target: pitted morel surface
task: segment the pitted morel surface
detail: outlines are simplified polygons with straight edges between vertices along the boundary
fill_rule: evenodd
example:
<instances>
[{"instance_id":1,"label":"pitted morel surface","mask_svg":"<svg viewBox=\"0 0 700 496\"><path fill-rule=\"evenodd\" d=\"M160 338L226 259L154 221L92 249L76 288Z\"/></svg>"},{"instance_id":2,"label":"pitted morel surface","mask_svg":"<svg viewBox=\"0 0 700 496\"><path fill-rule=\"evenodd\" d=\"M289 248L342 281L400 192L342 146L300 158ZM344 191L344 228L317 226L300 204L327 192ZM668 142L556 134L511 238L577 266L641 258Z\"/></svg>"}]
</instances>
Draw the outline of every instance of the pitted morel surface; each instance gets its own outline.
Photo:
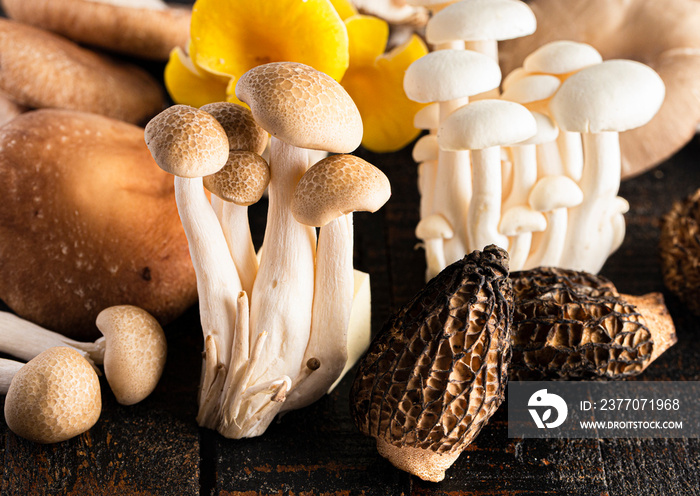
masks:
<instances>
[{"instance_id":1,"label":"pitted morel surface","mask_svg":"<svg viewBox=\"0 0 700 496\"><path fill-rule=\"evenodd\" d=\"M387 323L374 340L360 364L351 393L351 407L354 420L361 431L376 438L381 438L395 446L426 449L439 453L458 453L474 438L503 400L510 354L509 336L512 313L512 293L509 279L506 252L490 245L481 252L476 251L448 267L437 276Z\"/></svg>"}]
</instances>

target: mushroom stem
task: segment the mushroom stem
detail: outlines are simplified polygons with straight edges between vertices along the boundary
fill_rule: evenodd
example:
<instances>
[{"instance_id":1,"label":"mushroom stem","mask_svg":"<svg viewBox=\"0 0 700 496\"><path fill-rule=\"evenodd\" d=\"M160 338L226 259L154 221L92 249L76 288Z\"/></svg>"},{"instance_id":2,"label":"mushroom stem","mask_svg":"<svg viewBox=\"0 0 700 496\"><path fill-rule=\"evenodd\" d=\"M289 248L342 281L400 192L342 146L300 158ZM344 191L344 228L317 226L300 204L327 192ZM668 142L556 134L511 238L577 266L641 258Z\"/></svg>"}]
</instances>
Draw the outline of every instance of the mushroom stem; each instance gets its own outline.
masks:
<instances>
[{"instance_id":1,"label":"mushroom stem","mask_svg":"<svg viewBox=\"0 0 700 496\"><path fill-rule=\"evenodd\" d=\"M24 365L24 363L8 359L0 358L0 394L7 394L10 384L12 380L15 375Z\"/></svg>"},{"instance_id":2,"label":"mushroom stem","mask_svg":"<svg viewBox=\"0 0 700 496\"><path fill-rule=\"evenodd\" d=\"M467 226L471 243L468 251L479 250L490 244L494 244L505 249L508 247L508 239L498 231L501 209L501 179L500 146L493 146L478 150L472 150L472 178L473 188L471 201L469 205L467 217Z\"/></svg>"},{"instance_id":3,"label":"mushroom stem","mask_svg":"<svg viewBox=\"0 0 700 496\"><path fill-rule=\"evenodd\" d=\"M430 280L442 271L447 265L444 252L444 246L445 240L440 237L438 238L425 239L423 242L426 255L426 281Z\"/></svg>"},{"instance_id":4,"label":"mushroom stem","mask_svg":"<svg viewBox=\"0 0 700 496\"><path fill-rule=\"evenodd\" d=\"M568 232L561 264L563 268L582 270L597 273L602 266L611 246L613 234L610 222L601 223L609 203L614 200L619 188L621 172L619 137L618 132L602 132L600 133L583 133L584 165L580 185L583 195L583 202L577 207L570 210L570 228Z\"/></svg>"},{"instance_id":5,"label":"mushroom stem","mask_svg":"<svg viewBox=\"0 0 700 496\"><path fill-rule=\"evenodd\" d=\"M562 255L566 235L568 214L566 208L557 208L545 214L547 218L547 228L542 234L537 248L527 260L523 267L523 270L545 266L549 267L557 266Z\"/></svg>"},{"instance_id":6,"label":"mushroom stem","mask_svg":"<svg viewBox=\"0 0 700 496\"><path fill-rule=\"evenodd\" d=\"M58 333L44 328L8 312L0 312L0 352L28 361L52 347L67 346L74 348L93 365L103 363L105 349L104 344L104 338L100 338L94 342L81 342L70 339Z\"/></svg>"},{"instance_id":7,"label":"mushroom stem","mask_svg":"<svg viewBox=\"0 0 700 496\"><path fill-rule=\"evenodd\" d=\"M565 175L576 181L580 180L583 168L583 149L581 140L581 136L579 133L560 130L560 132L557 138L557 143Z\"/></svg>"},{"instance_id":8,"label":"mushroom stem","mask_svg":"<svg viewBox=\"0 0 700 496\"><path fill-rule=\"evenodd\" d=\"M536 145L532 144L510 146L513 159L512 176L512 186L511 191L503 205L502 210L506 212L509 208L521 205L526 205L529 193L537 180L537 168Z\"/></svg>"},{"instance_id":9,"label":"mushroom stem","mask_svg":"<svg viewBox=\"0 0 700 496\"><path fill-rule=\"evenodd\" d=\"M419 164L418 169L418 186L420 197L420 218L424 218L434 213L434 201L436 194L436 177L438 166L437 160L431 160Z\"/></svg>"},{"instance_id":10,"label":"mushroom stem","mask_svg":"<svg viewBox=\"0 0 700 496\"><path fill-rule=\"evenodd\" d=\"M564 168L556 141L551 141L549 142L541 143L536 145L536 153L539 177L542 177L552 175L560 175L564 173Z\"/></svg>"},{"instance_id":11,"label":"mushroom stem","mask_svg":"<svg viewBox=\"0 0 700 496\"><path fill-rule=\"evenodd\" d=\"M354 289L353 256L353 215L350 213L339 217L320 228L316 260L316 268L312 317L310 338L301 366L308 369L309 360L314 360L313 374L302 373L304 379L296 384L282 410L298 409L314 402L325 394L344 369L348 356L348 328L353 301Z\"/></svg>"},{"instance_id":12,"label":"mushroom stem","mask_svg":"<svg viewBox=\"0 0 700 496\"><path fill-rule=\"evenodd\" d=\"M526 264L527 257L528 257L532 242L532 232L524 232L514 235L512 238L508 251L510 259L509 265L512 269L510 270L521 270Z\"/></svg>"},{"instance_id":13,"label":"mushroom stem","mask_svg":"<svg viewBox=\"0 0 700 496\"><path fill-rule=\"evenodd\" d=\"M258 261L251 234L248 218L248 207L224 201L222 206L221 223L223 230L235 267L240 279L242 288L247 294L251 295L258 268Z\"/></svg>"},{"instance_id":14,"label":"mushroom stem","mask_svg":"<svg viewBox=\"0 0 700 496\"><path fill-rule=\"evenodd\" d=\"M457 459L461 451L454 453L447 453L443 454L427 449L415 448L408 446L398 447L393 445L378 436L376 440L379 454L389 460L395 467L415 475L426 481L435 482L439 482L443 480L445 476L445 472Z\"/></svg>"}]
</instances>

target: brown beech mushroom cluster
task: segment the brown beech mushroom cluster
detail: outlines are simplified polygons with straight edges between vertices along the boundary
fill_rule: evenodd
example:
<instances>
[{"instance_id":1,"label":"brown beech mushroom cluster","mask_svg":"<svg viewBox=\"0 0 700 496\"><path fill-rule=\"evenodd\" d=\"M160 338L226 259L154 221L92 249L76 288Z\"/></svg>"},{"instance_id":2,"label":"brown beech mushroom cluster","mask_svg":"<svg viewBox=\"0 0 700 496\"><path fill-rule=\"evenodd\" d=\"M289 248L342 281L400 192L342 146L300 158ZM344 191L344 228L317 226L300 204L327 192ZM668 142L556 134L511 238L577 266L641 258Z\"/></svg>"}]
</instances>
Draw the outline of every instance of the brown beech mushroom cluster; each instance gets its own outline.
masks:
<instances>
[{"instance_id":1,"label":"brown beech mushroom cluster","mask_svg":"<svg viewBox=\"0 0 700 496\"><path fill-rule=\"evenodd\" d=\"M666 350L676 342L675 328L660 293L652 293L639 297L620 294L608 279L588 273L554 268L540 268L511 273L514 299L514 312L511 336L513 356L509 371L510 378L519 380L570 379L621 379L639 374Z\"/></svg>"},{"instance_id":2,"label":"brown beech mushroom cluster","mask_svg":"<svg viewBox=\"0 0 700 496\"><path fill-rule=\"evenodd\" d=\"M356 425L364 433L375 438L379 452L398 468L430 481L440 481L459 455L474 438L503 401L510 355L510 328L512 317L512 292L508 272L508 257L505 251L492 245L479 252L474 252L448 267L432 280L384 326L361 361L351 391L351 412Z\"/></svg>"},{"instance_id":3,"label":"brown beech mushroom cluster","mask_svg":"<svg viewBox=\"0 0 700 496\"><path fill-rule=\"evenodd\" d=\"M659 246L664 284L694 313L700 316L700 189L681 201L676 202L671 209L662 219L661 233Z\"/></svg>"},{"instance_id":4,"label":"brown beech mushroom cluster","mask_svg":"<svg viewBox=\"0 0 700 496\"><path fill-rule=\"evenodd\" d=\"M369 293L358 291L358 277L352 266L353 234L351 213L355 210L377 211L391 195L388 180L379 170L359 158L345 155L359 146L362 134L360 114L347 92L331 77L299 63L284 62L261 65L247 72L237 81L236 95L250 107L250 111L229 102L196 109L180 105L169 108L148 123L145 135L147 144L160 168L175 175L176 199L196 273L205 350L199 400L198 423L233 438L260 436L278 413L305 406L325 394L365 348L369 338ZM269 202L267 224L258 262L252 245L246 207L259 199L269 180ZM308 168L310 149L339 153ZM270 133L271 137L269 170L260 154ZM205 194L204 186L213 193L210 201ZM316 226L321 227L317 243Z\"/></svg>"},{"instance_id":5,"label":"brown beech mushroom cluster","mask_svg":"<svg viewBox=\"0 0 700 496\"><path fill-rule=\"evenodd\" d=\"M0 185L0 297L17 315L76 339L96 338L95 319L102 309L113 305L132 304L143 308L164 324L174 319L196 301L196 281L185 238L175 205L172 178L157 167L143 141L143 130L135 126L93 114L49 109L27 112L0 128L0 174L3 178Z\"/></svg>"},{"instance_id":6,"label":"brown beech mushroom cluster","mask_svg":"<svg viewBox=\"0 0 700 496\"><path fill-rule=\"evenodd\" d=\"M667 89L666 98L658 113L647 125L621 133L622 165L622 177L626 178L640 173L654 166L673 154L693 137L700 118L700 101L697 97L700 87L700 4L694 0L633 0L624 2L604 0L530 0L528 3L537 18L538 30L533 35L506 42L502 45L501 60L504 74L508 74L522 65L524 60L537 49L551 42L565 40L589 44L600 52L603 59L628 59L641 62L651 67L659 74Z\"/></svg>"}]
</instances>

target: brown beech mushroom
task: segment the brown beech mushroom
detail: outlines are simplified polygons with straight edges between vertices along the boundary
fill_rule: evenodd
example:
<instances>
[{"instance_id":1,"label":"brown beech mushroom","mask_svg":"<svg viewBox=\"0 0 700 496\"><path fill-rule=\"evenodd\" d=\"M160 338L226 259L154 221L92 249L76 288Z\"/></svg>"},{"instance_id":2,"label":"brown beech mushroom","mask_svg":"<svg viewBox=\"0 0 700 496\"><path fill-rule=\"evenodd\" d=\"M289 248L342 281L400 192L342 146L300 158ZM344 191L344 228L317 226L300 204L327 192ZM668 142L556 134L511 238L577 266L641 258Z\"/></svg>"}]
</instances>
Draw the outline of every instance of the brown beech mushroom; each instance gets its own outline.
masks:
<instances>
[{"instance_id":1,"label":"brown beech mushroom","mask_svg":"<svg viewBox=\"0 0 700 496\"><path fill-rule=\"evenodd\" d=\"M623 2L604 0L532 0L528 3L537 17L538 29L532 36L506 42L501 47L503 69L506 74L520 65L525 58L537 48L551 41L564 39L590 44L598 50L604 59L627 59L639 61L651 67L659 74L667 89L667 96L659 112L647 125L621 133L622 165L622 177L627 178L649 169L672 155L693 137L700 118L700 100L697 96L700 91L700 4L694 0L634 0Z\"/></svg>"},{"instance_id":2,"label":"brown beech mushroom","mask_svg":"<svg viewBox=\"0 0 700 496\"><path fill-rule=\"evenodd\" d=\"M0 18L0 89L16 103L33 108L60 108L94 113L133 123L139 123L157 113L165 104L164 91L158 82L146 72L135 66L117 62L103 55L87 50L64 38L36 28Z\"/></svg>"},{"instance_id":3,"label":"brown beech mushroom","mask_svg":"<svg viewBox=\"0 0 700 496\"><path fill-rule=\"evenodd\" d=\"M659 246L664 284L695 314L700 316L700 189L681 201L675 202L672 208L662 219L661 232Z\"/></svg>"},{"instance_id":4,"label":"brown beech mushroom","mask_svg":"<svg viewBox=\"0 0 700 496\"><path fill-rule=\"evenodd\" d=\"M166 340L162 327L149 313L135 306L121 305L106 308L97 315L96 324L103 336L94 342L83 342L70 339L62 335L38 326L7 312L0 312L0 351L21 359L30 360L48 349L56 347L71 347L79 353L91 364L104 365L104 371L108 382L119 403L127 405L137 403L145 398L152 392L161 376L165 363L167 348Z\"/></svg>"},{"instance_id":5,"label":"brown beech mushroom","mask_svg":"<svg viewBox=\"0 0 700 496\"><path fill-rule=\"evenodd\" d=\"M145 146L142 128L93 114L49 109L24 113L0 128L0 174L4 179L0 184L0 298L21 317L73 338L87 339L99 336L93 322L103 308L120 304L132 304L143 308L164 324L170 322L196 301L196 281L185 238L175 205L172 178L157 167Z\"/></svg>"},{"instance_id":6,"label":"brown beech mushroom","mask_svg":"<svg viewBox=\"0 0 700 496\"><path fill-rule=\"evenodd\" d=\"M385 325L360 363L351 392L351 411L354 422L362 432L375 438L379 452L397 467L428 481L440 481L459 455L476 436L503 400L510 352L510 327L512 316L512 292L508 272L508 254L493 245L469 255L449 266L433 279Z\"/></svg>"},{"instance_id":7,"label":"brown beech mushroom","mask_svg":"<svg viewBox=\"0 0 700 496\"><path fill-rule=\"evenodd\" d=\"M56 33L82 44L92 45L123 54L149 59L166 61L172 48L186 46L188 40L191 9L185 6L178 6L167 4L160 0L127 1L123 0L2 0L2 6L6 15L14 20Z\"/></svg>"},{"instance_id":8,"label":"brown beech mushroom","mask_svg":"<svg viewBox=\"0 0 700 496\"><path fill-rule=\"evenodd\" d=\"M91 365L74 349L65 347L56 347L45 351L17 370L10 384L5 401L4 414L8 426L15 434L37 443L56 443L72 438L90 429L97 421L101 412L101 400L99 380Z\"/></svg>"},{"instance_id":9,"label":"brown beech mushroom","mask_svg":"<svg viewBox=\"0 0 700 496\"><path fill-rule=\"evenodd\" d=\"M529 380L562 379L620 379L639 374L667 349L677 342L675 328L660 293L652 293L639 297L618 294L612 283L606 279L589 273L553 268L540 268L511 274L515 307L511 334L513 355L509 371L510 379Z\"/></svg>"}]
</instances>

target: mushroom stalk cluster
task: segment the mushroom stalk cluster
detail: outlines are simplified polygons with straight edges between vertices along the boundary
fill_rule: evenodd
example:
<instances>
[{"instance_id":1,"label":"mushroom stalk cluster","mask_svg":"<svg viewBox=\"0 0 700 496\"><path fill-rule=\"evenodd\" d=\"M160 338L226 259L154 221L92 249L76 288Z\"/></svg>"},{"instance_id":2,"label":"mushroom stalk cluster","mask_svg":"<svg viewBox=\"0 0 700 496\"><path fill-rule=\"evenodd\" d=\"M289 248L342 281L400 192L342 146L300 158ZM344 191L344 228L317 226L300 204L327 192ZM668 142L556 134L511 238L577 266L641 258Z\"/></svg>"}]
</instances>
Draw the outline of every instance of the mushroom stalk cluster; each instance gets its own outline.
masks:
<instances>
[{"instance_id":1,"label":"mushroom stalk cluster","mask_svg":"<svg viewBox=\"0 0 700 496\"><path fill-rule=\"evenodd\" d=\"M415 232L425 248L428 280L467 253L493 243L509 250L512 271L550 265L597 273L609 255L622 244L627 202L618 196L621 165L618 133L644 125L658 112L666 92L660 77L650 68L636 61L603 59L590 45L559 40L539 48L517 69L502 80L497 61L497 41L533 34L536 21L528 6L519 0L460 0L435 11L426 26L426 37L435 50L410 65L403 81L408 98L423 103L435 103L416 116L415 126L430 131L414 147L414 159L419 162L420 222ZM455 48L465 41L467 49Z\"/></svg>"},{"instance_id":2,"label":"mushroom stalk cluster","mask_svg":"<svg viewBox=\"0 0 700 496\"><path fill-rule=\"evenodd\" d=\"M145 139L158 165L175 176L176 199L197 276L202 329L204 336L204 358L199 397L198 423L232 439L261 435L278 413L308 405L325 394L369 345L369 291L366 278L353 269L353 211L376 211L389 199L390 187L387 177L368 162L347 154L359 146L363 127L357 107L342 87L330 77L303 64L284 62L260 65L244 74L236 84L236 96L251 108L222 102L196 109L179 104L166 110L147 124ZM268 185L269 200L267 222L261 251L256 258L245 208L259 200ZM318 150L337 153L309 167L309 151ZM271 136L269 166L260 156L266 145L268 132ZM209 201L204 188L212 193Z\"/></svg>"}]
</instances>

